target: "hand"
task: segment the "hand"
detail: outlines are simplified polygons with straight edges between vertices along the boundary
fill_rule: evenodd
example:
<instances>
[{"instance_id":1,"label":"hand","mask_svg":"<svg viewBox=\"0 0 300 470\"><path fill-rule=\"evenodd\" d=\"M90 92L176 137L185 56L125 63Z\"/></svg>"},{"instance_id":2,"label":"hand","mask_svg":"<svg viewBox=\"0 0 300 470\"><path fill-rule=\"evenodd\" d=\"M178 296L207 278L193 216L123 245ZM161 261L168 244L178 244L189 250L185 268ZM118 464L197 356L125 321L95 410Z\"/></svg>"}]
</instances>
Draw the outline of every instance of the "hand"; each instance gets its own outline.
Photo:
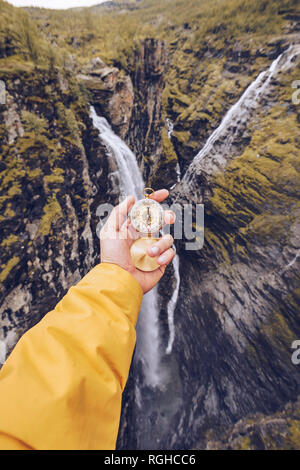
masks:
<instances>
[{"instance_id":1,"label":"hand","mask_svg":"<svg viewBox=\"0 0 300 470\"><path fill-rule=\"evenodd\" d=\"M136 268L133 264L130 253L130 248L133 243L139 236L127 218L129 212L135 201L134 196L129 196L119 205L114 208L100 233L101 258L101 262L113 263L118 265L130 273L137 281L145 294L154 287L164 274L166 267L172 260L175 254L172 248L173 242L173 237L169 234L162 237L153 245L147 250L150 257L158 256L157 261L160 266L155 271L149 272L144 272ZM168 190L163 189L153 193L150 197L160 203L167 198L169 194ZM175 215L173 211L165 211L164 220L166 224L173 224L175 221Z\"/></svg>"}]
</instances>

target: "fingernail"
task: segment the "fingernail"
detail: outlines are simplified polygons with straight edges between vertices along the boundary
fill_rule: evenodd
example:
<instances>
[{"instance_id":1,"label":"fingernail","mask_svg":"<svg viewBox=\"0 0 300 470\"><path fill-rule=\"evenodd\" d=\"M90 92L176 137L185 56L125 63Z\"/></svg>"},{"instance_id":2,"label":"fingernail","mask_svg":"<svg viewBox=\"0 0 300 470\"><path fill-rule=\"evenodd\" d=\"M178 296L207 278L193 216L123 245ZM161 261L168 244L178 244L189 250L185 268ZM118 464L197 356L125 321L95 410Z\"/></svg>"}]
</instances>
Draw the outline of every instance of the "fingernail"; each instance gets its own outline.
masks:
<instances>
[{"instance_id":1,"label":"fingernail","mask_svg":"<svg viewBox=\"0 0 300 470\"><path fill-rule=\"evenodd\" d=\"M157 259L158 263L164 264L166 261L166 256L164 255L162 255Z\"/></svg>"},{"instance_id":2,"label":"fingernail","mask_svg":"<svg viewBox=\"0 0 300 470\"><path fill-rule=\"evenodd\" d=\"M158 247L154 246L150 248L150 250L153 255L157 255L159 250Z\"/></svg>"}]
</instances>

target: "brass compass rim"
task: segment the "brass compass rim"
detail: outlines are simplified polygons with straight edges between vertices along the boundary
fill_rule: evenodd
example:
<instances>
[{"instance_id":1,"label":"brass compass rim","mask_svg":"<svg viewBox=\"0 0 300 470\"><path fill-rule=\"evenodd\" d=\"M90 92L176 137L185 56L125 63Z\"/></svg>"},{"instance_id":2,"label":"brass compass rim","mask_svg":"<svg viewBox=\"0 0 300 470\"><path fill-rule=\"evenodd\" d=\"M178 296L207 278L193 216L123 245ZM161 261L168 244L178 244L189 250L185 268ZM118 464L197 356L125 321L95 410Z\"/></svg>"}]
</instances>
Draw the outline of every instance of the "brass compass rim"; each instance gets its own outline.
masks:
<instances>
[{"instance_id":1,"label":"brass compass rim","mask_svg":"<svg viewBox=\"0 0 300 470\"><path fill-rule=\"evenodd\" d=\"M147 187L143 189L142 193L145 198L149 198L153 193L154 195L155 190L153 188ZM150 190L150 194L149 192Z\"/></svg>"}]
</instances>

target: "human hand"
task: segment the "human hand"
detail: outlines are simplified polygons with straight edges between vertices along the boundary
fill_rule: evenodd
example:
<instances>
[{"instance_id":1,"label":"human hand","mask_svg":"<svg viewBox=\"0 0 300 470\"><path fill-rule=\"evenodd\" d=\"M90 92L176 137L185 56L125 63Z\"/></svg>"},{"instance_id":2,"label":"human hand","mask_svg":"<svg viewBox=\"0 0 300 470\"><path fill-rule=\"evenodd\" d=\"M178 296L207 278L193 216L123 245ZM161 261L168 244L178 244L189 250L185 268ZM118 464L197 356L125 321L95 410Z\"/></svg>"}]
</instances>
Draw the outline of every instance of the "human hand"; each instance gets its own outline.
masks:
<instances>
[{"instance_id":1,"label":"human hand","mask_svg":"<svg viewBox=\"0 0 300 470\"><path fill-rule=\"evenodd\" d=\"M114 208L100 233L101 258L101 262L112 263L118 265L130 273L137 281L145 294L154 287L164 274L166 267L172 260L175 254L174 250L171 248L173 244L173 237L169 234L163 236L153 245L148 250L148 255L154 257L158 256L157 261L160 266L155 271L149 272L144 272L136 268L132 261L130 253L130 248L133 243L140 235L135 231L127 216L135 201L134 196L129 196L119 205ZM167 198L169 193L166 189L162 189L153 193L150 197L160 203ZM166 224L173 224L175 221L175 215L173 211L165 211L164 216L164 220Z\"/></svg>"}]
</instances>

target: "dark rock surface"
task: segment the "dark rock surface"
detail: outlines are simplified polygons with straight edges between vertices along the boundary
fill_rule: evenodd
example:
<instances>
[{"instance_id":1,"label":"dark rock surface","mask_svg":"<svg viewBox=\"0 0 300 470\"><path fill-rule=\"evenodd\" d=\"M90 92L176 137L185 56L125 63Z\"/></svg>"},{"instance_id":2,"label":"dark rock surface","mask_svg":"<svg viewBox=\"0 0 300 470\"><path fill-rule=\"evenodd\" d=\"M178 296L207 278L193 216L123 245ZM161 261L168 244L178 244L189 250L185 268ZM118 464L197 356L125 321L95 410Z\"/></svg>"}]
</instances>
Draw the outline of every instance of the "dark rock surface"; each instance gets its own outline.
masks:
<instances>
[{"instance_id":1,"label":"dark rock surface","mask_svg":"<svg viewBox=\"0 0 300 470\"><path fill-rule=\"evenodd\" d=\"M106 117L118 135L124 138L128 131L133 105L133 88L131 79L115 67L109 67L99 58L95 58L90 63L86 70L77 77L80 79L91 92L91 102L95 107L99 115Z\"/></svg>"},{"instance_id":2,"label":"dark rock surface","mask_svg":"<svg viewBox=\"0 0 300 470\"><path fill-rule=\"evenodd\" d=\"M163 122L162 109L162 95L165 85L164 75L167 67L168 57L165 42L157 39L150 38L144 40L136 50L130 62L131 76L134 89L134 104L128 134L126 140L136 155L145 180L156 187L160 187L162 183L166 187L170 187L176 180L176 164L177 160L175 154L173 160L168 159L168 155L164 152L162 131L167 125Z\"/></svg>"},{"instance_id":3,"label":"dark rock surface","mask_svg":"<svg viewBox=\"0 0 300 470\"><path fill-rule=\"evenodd\" d=\"M300 415L299 412L300 403L298 398L296 402L287 404L282 410L270 415L255 414L240 420L232 427L224 432L219 441L215 441L211 439L208 440L206 450L299 450Z\"/></svg>"}]
</instances>

